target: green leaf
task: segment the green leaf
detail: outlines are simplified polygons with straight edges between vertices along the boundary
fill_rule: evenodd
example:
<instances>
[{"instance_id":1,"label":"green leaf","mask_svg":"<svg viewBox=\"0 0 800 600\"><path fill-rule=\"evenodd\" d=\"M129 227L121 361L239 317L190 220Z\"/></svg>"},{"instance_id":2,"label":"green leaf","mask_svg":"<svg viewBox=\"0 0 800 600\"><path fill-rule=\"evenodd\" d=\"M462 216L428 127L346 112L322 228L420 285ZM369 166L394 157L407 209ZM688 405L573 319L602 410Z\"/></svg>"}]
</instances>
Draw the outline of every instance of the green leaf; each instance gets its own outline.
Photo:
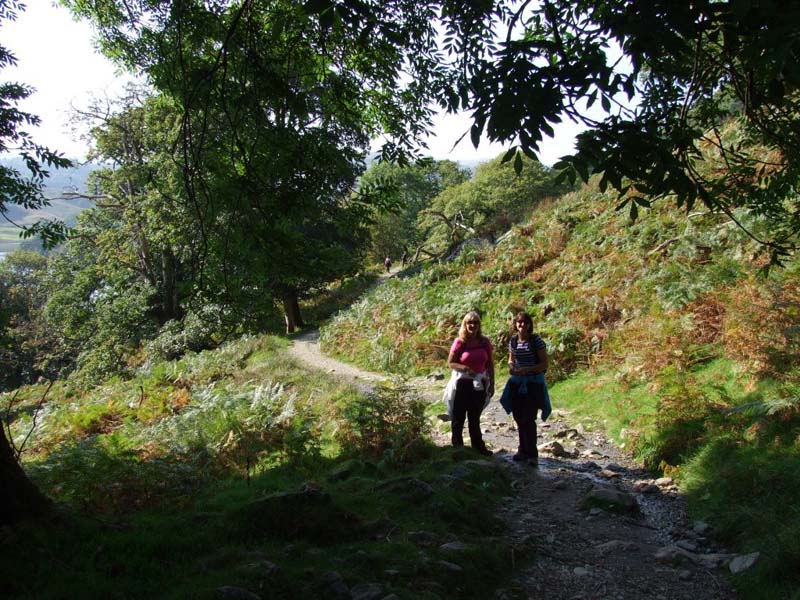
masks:
<instances>
[{"instance_id":1,"label":"green leaf","mask_svg":"<svg viewBox=\"0 0 800 600\"><path fill-rule=\"evenodd\" d=\"M517 148L517 146L513 146L509 148L509 149L505 154L502 159L501 163L505 163L510 161L512 157L516 154Z\"/></svg>"},{"instance_id":2,"label":"green leaf","mask_svg":"<svg viewBox=\"0 0 800 600\"><path fill-rule=\"evenodd\" d=\"M523 152L530 160L537 161L539 160L534 151L530 146L524 145L526 146L522 146L522 150Z\"/></svg>"},{"instance_id":3,"label":"green leaf","mask_svg":"<svg viewBox=\"0 0 800 600\"><path fill-rule=\"evenodd\" d=\"M333 6L333 2L330 0L308 0L303 6L303 10L307 15L311 15L320 14L327 10L331 9Z\"/></svg>"},{"instance_id":4,"label":"green leaf","mask_svg":"<svg viewBox=\"0 0 800 600\"><path fill-rule=\"evenodd\" d=\"M475 148L478 148L483 128L482 125L475 121L472 126L470 131L470 135L472 143Z\"/></svg>"},{"instance_id":5,"label":"green leaf","mask_svg":"<svg viewBox=\"0 0 800 600\"><path fill-rule=\"evenodd\" d=\"M565 182L569 174L568 170L563 170L557 174L554 181L556 185L559 185Z\"/></svg>"},{"instance_id":6,"label":"green leaf","mask_svg":"<svg viewBox=\"0 0 800 600\"><path fill-rule=\"evenodd\" d=\"M519 176L521 173L523 168L523 164L522 157L521 153L517 153L515 157L514 164L514 169L515 173Z\"/></svg>"},{"instance_id":7,"label":"green leaf","mask_svg":"<svg viewBox=\"0 0 800 600\"><path fill-rule=\"evenodd\" d=\"M576 157L573 163L574 167L577 171L584 182L588 182L589 176L588 167L586 161L580 159Z\"/></svg>"},{"instance_id":8,"label":"green leaf","mask_svg":"<svg viewBox=\"0 0 800 600\"><path fill-rule=\"evenodd\" d=\"M551 167L555 170L562 170L570 168L570 162L568 158L562 158Z\"/></svg>"}]
</instances>

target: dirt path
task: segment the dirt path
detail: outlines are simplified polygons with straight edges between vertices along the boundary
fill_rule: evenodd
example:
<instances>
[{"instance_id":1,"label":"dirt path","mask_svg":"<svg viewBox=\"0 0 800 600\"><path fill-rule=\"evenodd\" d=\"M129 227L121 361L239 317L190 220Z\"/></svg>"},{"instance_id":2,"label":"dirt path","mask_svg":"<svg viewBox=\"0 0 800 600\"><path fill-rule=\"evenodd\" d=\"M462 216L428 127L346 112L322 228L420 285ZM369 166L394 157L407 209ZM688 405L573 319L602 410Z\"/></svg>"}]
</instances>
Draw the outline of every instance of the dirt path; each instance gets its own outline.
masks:
<instances>
[{"instance_id":1,"label":"dirt path","mask_svg":"<svg viewBox=\"0 0 800 600\"><path fill-rule=\"evenodd\" d=\"M345 380L363 391L368 391L374 383L387 379L386 377L373 373L368 372L324 355L321 351L319 345L319 331L315 329L303 332L294 338L293 344L290 349L290 354L303 363L313 368L326 372L332 376Z\"/></svg>"},{"instance_id":2,"label":"dirt path","mask_svg":"<svg viewBox=\"0 0 800 600\"><path fill-rule=\"evenodd\" d=\"M495 594L495 599L607 600L719 600L737 598L724 576L730 556L712 544L704 524L688 522L681 496L669 480L652 480L588 421L578 422L572 414L556 410L547 423L539 423L539 445L550 449L542 452L539 470L510 460L518 444L513 422L498 403L493 401L482 414L482 426L487 444L512 478L514 495L505 499L501 513L507 525L507 535L522 556L530 552L536 556L531 566L517 571L513 580ZM320 352L317 332L308 332L296 338L290 352L301 362L366 389L384 377L329 358ZM580 507L583 499L590 493L600 498L633 503L630 511ZM421 377L410 382L425 399L438 400L445 383ZM450 437L440 431L435 437L438 444L447 445Z\"/></svg>"}]
</instances>

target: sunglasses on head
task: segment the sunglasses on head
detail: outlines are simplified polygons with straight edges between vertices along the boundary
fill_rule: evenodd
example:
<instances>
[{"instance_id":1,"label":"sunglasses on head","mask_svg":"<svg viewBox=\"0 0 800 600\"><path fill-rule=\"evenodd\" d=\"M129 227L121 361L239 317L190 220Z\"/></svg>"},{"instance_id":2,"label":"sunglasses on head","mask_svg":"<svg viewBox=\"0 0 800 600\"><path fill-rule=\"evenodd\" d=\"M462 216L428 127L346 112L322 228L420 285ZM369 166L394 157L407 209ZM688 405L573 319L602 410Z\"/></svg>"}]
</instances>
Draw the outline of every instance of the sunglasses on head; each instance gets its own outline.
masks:
<instances>
[{"instance_id":1,"label":"sunglasses on head","mask_svg":"<svg viewBox=\"0 0 800 600\"><path fill-rule=\"evenodd\" d=\"M476 324L476 325L480 323L479 321L475 320L470 320L466 321L466 324Z\"/></svg>"}]
</instances>

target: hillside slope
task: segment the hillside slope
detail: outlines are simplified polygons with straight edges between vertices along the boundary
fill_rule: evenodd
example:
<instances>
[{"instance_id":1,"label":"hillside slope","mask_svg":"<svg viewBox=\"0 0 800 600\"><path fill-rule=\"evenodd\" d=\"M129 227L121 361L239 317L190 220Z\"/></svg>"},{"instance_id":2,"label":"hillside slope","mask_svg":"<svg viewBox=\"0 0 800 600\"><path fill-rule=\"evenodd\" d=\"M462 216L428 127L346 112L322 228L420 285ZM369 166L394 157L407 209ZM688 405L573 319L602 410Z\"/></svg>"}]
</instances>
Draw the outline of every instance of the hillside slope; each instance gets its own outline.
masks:
<instances>
[{"instance_id":1,"label":"hillside slope","mask_svg":"<svg viewBox=\"0 0 800 600\"><path fill-rule=\"evenodd\" d=\"M336 316L321 334L325 351L374 370L413 375L443 369L449 346L464 312L476 308L483 313L483 328L498 348L498 364L504 365L509 317L519 309L532 312L536 328L548 342L553 364L548 376L557 402L603 422L605 428L649 468L676 477L690 497L695 514L713 521L724 539L741 551L760 551L768 557L742 582L743 590L769 583L778 598L799 586L800 550L793 541L800 532L800 515L789 515L776 536L774 517L800 493L800 370L797 359L800 346L800 294L797 257L764 276L767 260L762 249L728 219L700 211L688 215L663 203L631 224L627 215L614 210L616 198L600 191L592 181L584 189L537 208L529 222L515 228L496 245L468 242L452 262L413 269ZM757 230L760 225L738 216Z\"/></svg>"}]
</instances>

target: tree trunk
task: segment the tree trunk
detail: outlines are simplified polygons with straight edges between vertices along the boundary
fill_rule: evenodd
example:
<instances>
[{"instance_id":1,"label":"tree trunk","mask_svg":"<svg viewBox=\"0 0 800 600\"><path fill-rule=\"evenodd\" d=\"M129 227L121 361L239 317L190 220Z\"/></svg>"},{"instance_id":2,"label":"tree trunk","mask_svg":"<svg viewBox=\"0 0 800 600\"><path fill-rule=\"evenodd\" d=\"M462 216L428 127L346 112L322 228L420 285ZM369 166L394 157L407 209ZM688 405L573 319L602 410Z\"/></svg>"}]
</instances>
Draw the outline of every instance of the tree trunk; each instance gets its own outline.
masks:
<instances>
[{"instance_id":1,"label":"tree trunk","mask_svg":"<svg viewBox=\"0 0 800 600\"><path fill-rule=\"evenodd\" d=\"M295 291L291 290L282 294L282 300L287 333L293 333L296 329L296 327L302 327L304 324L303 320L301 316L297 294Z\"/></svg>"},{"instance_id":2,"label":"tree trunk","mask_svg":"<svg viewBox=\"0 0 800 600\"><path fill-rule=\"evenodd\" d=\"M176 267L177 262L171 246L167 245L162 251L162 300L165 320L176 319L180 317L180 307L178 299Z\"/></svg>"},{"instance_id":3,"label":"tree trunk","mask_svg":"<svg viewBox=\"0 0 800 600\"><path fill-rule=\"evenodd\" d=\"M0 525L5 525L27 519L43 516L51 510L52 506L50 502L27 477L17 461L5 433L5 428L0 421Z\"/></svg>"},{"instance_id":4,"label":"tree trunk","mask_svg":"<svg viewBox=\"0 0 800 600\"><path fill-rule=\"evenodd\" d=\"M292 308L295 318L295 322L297 326L302 327L306 325L301 315L298 296L294 292L292 299Z\"/></svg>"}]
</instances>

